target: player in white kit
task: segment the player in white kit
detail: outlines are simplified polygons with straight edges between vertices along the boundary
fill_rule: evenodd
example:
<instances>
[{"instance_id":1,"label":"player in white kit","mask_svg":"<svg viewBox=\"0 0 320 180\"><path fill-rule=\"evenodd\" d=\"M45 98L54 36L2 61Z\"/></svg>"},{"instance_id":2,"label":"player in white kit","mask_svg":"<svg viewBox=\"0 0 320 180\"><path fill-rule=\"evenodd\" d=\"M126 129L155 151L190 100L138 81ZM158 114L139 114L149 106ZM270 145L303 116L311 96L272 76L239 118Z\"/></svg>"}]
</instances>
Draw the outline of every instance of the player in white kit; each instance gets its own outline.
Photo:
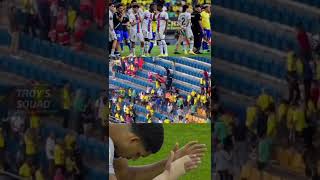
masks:
<instances>
[{"instance_id":1,"label":"player in white kit","mask_svg":"<svg viewBox=\"0 0 320 180\"><path fill-rule=\"evenodd\" d=\"M113 20L113 16L116 11L115 5L112 2L109 6L109 41L111 42L112 46L111 52L110 56L113 57L116 55L114 53L117 46L117 38L114 28Z\"/></svg>"},{"instance_id":2,"label":"player in white kit","mask_svg":"<svg viewBox=\"0 0 320 180\"><path fill-rule=\"evenodd\" d=\"M165 39L165 33L167 29L168 19L169 19L168 14L167 12L163 11L163 7L162 5L158 5L157 10L158 10L156 16L157 27L156 30L156 37L160 50L160 55L158 56L168 56L168 52L167 45Z\"/></svg>"},{"instance_id":3,"label":"player in white kit","mask_svg":"<svg viewBox=\"0 0 320 180\"><path fill-rule=\"evenodd\" d=\"M139 5L135 4L132 8L133 8L133 12L131 13L129 17L130 25L131 25L129 35L130 33L131 49L130 56L134 57L135 55L135 44L139 42L140 42L142 56L144 56L144 40L142 32L142 16L140 12L139 14Z\"/></svg>"},{"instance_id":4,"label":"player in white kit","mask_svg":"<svg viewBox=\"0 0 320 180\"><path fill-rule=\"evenodd\" d=\"M187 44L189 44L190 50L189 49L189 54L195 55L194 51L193 53L194 43L194 36L191 27L191 13L187 11L189 9L188 5L184 5L182 8L182 13L179 15L178 20L178 24L179 24L181 29L181 33L180 35L183 40L183 47L186 55L187 53Z\"/></svg>"},{"instance_id":5,"label":"player in white kit","mask_svg":"<svg viewBox=\"0 0 320 180\"><path fill-rule=\"evenodd\" d=\"M142 33L143 31L144 40L145 42L144 51L147 57L148 56L149 56L148 52L149 50L150 40L154 39L153 38L152 26L152 22L154 19L154 15L155 17L154 11L156 7L156 5L155 4L151 4L149 10L146 10L143 14Z\"/></svg>"}]
</instances>

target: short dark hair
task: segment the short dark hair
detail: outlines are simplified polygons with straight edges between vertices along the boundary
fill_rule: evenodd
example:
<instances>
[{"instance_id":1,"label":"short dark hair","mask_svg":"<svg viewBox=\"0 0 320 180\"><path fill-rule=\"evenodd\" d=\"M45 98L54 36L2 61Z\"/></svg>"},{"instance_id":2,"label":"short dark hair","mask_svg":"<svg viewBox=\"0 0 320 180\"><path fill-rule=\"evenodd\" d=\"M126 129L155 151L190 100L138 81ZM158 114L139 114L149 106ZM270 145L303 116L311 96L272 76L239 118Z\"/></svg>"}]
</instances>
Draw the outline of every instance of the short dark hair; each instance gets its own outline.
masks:
<instances>
[{"instance_id":1,"label":"short dark hair","mask_svg":"<svg viewBox=\"0 0 320 180\"><path fill-rule=\"evenodd\" d=\"M131 131L141 139L143 143L144 147L147 152L155 153L159 151L161 149L164 139L164 129L162 124L158 123L151 123L153 124L147 123L132 123L131 126Z\"/></svg>"},{"instance_id":2,"label":"short dark hair","mask_svg":"<svg viewBox=\"0 0 320 180\"><path fill-rule=\"evenodd\" d=\"M186 10L190 7L188 5L184 5L182 8L182 12L186 12Z\"/></svg>"}]
</instances>

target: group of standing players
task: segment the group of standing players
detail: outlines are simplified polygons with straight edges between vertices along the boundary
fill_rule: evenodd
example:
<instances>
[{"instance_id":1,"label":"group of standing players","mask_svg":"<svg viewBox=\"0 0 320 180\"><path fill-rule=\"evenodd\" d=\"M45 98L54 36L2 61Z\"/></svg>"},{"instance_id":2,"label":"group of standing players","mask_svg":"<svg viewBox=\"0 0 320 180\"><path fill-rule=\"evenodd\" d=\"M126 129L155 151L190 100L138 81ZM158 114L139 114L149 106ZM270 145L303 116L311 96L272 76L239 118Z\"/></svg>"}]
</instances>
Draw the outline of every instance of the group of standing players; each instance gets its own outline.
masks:
<instances>
[{"instance_id":1,"label":"group of standing players","mask_svg":"<svg viewBox=\"0 0 320 180\"><path fill-rule=\"evenodd\" d=\"M123 52L125 44L127 45L130 51L130 57L136 57L136 45L140 45L141 49L140 50L141 57L150 56L151 51L155 45L155 39L160 52L159 56L164 57L168 56L168 48L166 40L166 33L168 25L169 17L165 7L161 4L152 3L147 10L143 11L141 7L135 2L129 6L125 6L122 4L109 4L109 39L111 46L109 53L111 57L120 57L120 52ZM183 44L184 54L199 54L202 43L204 43L203 50L209 50L210 38L211 38L210 21L210 5L203 6L197 5L194 9L195 11L187 5L183 5L182 11L179 15L177 23L179 27L178 33L179 37L176 45L175 54L178 54L178 49L181 43ZM209 24L209 27L204 27L203 24ZM203 9L204 13L201 13Z\"/></svg>"}]
</instances>

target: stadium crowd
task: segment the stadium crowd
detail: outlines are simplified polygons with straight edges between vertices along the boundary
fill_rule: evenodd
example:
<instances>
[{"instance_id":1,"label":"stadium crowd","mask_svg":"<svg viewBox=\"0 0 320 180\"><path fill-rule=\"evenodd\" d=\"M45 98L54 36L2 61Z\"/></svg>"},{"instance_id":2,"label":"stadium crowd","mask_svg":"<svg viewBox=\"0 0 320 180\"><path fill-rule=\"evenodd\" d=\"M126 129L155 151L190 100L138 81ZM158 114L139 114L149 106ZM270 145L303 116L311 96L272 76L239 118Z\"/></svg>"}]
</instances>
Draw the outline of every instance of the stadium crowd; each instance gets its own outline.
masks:
<instances>
[{"instance_id":1,"label":"stadium crowd","mask_svg":"<svg viewBox=\"0 0 320 180\"><path fill-rule=\"evenodd\" d=\"M106 143L106 125L108 114L107 98L104 90L99 97L95 101L84 94L81 89L74 91L70 88L70 84L66 82L64 86L59 88L53 88L46 85L41 85L36 82L32 82L24 87L30 90L50 89L53 95L49 100L56 105L48 109L38 106L32 106L28 108L11 108L17 106L9 106L10 103L16 104L16 88L9 88L8 94L2 94L1 103L1 111L6 113L1 113L0 140L0 169L14 174L18 174L22 178L39 180L50 179L58 180L69 179L85 179L86 173L84 154L80 149L77 139L78 135L83 135L87 138L94 138ZM51 125L67 132L62 138L55 130L46 132ZM39 95L33 97L34 102L39 102L43 101L45 91L41 91Z\"/></svg>"},{"instance_id":2,"label":"stadium crowd","mask_svg":"<svg viewBox=\"0 0 320 180\"><path fill-rule=\"evenodd\" d=\"M31 36L63 45L68 45L73 47L74 49L79 50L83 47L83 42L86 31L90 28L95 27L103 31L106 21L105 17L106 13L106 2L103 0L70 0L66 1L62 0L43 0L39 1L33 0L22 0L20 1L15 1L9 2L9 8L8 12L9 22L9 31L13 40L12 43L12 52L16 52L18 47L19 33L25 33Z\"/></svg>"},{"instance_id":3,"label":"stadium crowd","mask_svg":"<svg viewBox=\"0 0 320 180\"><path fill-rule=\"evenodd\" d=\"M210 108L211 99L210 76L207 71L203 71L203 76L200 80L201 92L197 92L194 90L186 95L181 94L179 90L173 86L174 71L173 73L167 67L163 67L166 72L166 76L162 76L158 74L148 71L148 80L150 83L154 83L154 87L148 86L145 91L137 92L136 89L128 89L120 88L110 93L109 103L111 111L111 116L115 117L115 118L127 123L136 122L137 114L135 111L134 104L138 104L144 106L148 112L146 118L148 123L155 122L165 123L176 122L185 123L192 122L193 115L197 115L203 119L202 122L209 121L210 117L207 113ZM134 77L137 72L143 68L143 58L122 58L116 63L114 63L112 68L114 73L121 73ZM155 112L159 112L166 115L165 119L157 119L154 115Z\"/></svg>"},{"instance_id":4,"label":"stadium crowd","mask_svg":"<svg viewBox=\"0 0 320 180\"><path fill-rule=\"evenodd\" d=\"M176 22L177 29L175 31L177 40L174 54L180 54L179 49L180 45L183 45L184 54L189 54L193 55L197 54L201 54L201 45L202 47L202 52L210 52L211 36L211 27L210 20L211 6L204 1L199 2L196 4L190 1L158 1L154 2L150 1L138 1L134 0L130 2L124 1L109 4L109 48L109 53L111 57L120 56L120 52L124 52L124 45L128 46L130 52L130 56L136 56L135 47L138 43L141 47L140 51L141 56L149 56L152 51L153 47L158 46L160 51L159 56L168 56L168 49L166 39L168 37L169 21Z\"/></svg>"},{"instance_id":5,"label":"stadium crowd","mask_svg":"<svg viewBox=\"0 0 320 180\"><path fill-rule=\"evenodd\" d=\"M278 160L286 158L290 162L292 168L301 168L305 176L314 179L319 179L318 169L319 155L315 152L319 152L319 143L314 137L319 134L320 100L320 66L319 35L315 35L311 36L304 30L303 26L299 24L296 29L296 40L299 48L295 51L292 49L288 48L288 54L286 58L288 93L288 97L273 97L263 90L257 99L246 110L246 119L245 123L221 109L218 112L217 120L214 124L214 143L218 147L214 157L214 167L220 179L231 179L240 175L236 169L238 168L244 172L244 167L250 160L254 160L260 172L268 168Z\"/></svg>"}]
</instances>

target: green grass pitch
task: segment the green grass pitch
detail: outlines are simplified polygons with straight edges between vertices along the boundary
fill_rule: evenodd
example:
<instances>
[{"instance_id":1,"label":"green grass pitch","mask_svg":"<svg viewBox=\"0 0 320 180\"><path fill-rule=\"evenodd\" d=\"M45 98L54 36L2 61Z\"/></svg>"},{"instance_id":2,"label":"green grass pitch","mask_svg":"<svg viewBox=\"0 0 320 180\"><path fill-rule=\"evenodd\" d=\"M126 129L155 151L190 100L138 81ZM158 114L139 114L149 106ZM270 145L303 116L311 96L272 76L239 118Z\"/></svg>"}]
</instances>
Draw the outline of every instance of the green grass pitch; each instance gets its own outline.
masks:
<instances>
[{"instance_id":1,"label":"green grass pitch","mask_svg":"<svg viewBox=\"0 0 320 180\"><path fill-rule=\"evenodd\" d=\"M203 157L201 165L196 169L191 171L185 175L178 180L211 180L211 124L164 124L165 135L164 142L162 149L158 153L151 155L148 157L139 159L135 161L131 160L129 163L131 165L144 165L160 161L168 157L169 153L178 141L180 148L190 141L197 140L199 143L206 144L207 148L207 151L204 157Z\"/></svg>"},{"instance_id":2,"label":"green grass pitch","mask_svg":"<svg viewBox=\"0 0 320 180\"><path fill-rule=\"evenodd\" d=\"M181 45L179 51L182 54L174 54L175 46L176 45L168 45L168 55L171 56L190 56L205 57L210 58L211 56L211 52L207 52L202 54L192 55L188 54L186 55L184 54ZM153 48L151 54L152 57L157 56L160 54L160 51L158 46L154 47ZM120 54L123 56L128 56L130 54L127 46L124 47L124 52ZM141 50L140 46L136 46L136 55L139 56L140 56L141 53L140 48Z\"/></svg>"}]
</instances>

